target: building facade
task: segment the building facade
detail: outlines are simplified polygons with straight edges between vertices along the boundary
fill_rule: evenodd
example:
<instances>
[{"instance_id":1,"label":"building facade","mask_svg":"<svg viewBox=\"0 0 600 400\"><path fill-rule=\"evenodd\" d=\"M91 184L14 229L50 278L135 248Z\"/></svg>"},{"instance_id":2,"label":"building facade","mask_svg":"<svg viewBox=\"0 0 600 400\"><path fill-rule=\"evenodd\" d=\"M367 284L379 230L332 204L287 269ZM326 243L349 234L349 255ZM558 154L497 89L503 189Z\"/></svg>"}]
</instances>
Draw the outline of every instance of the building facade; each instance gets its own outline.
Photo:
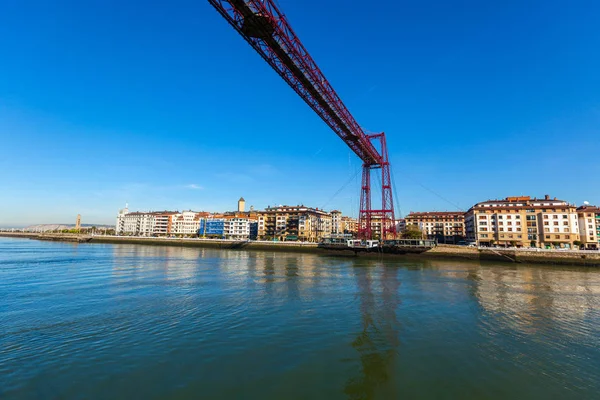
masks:
<instances>
[{"instance_id":1,"label":"building facade","mask_svg":"<svg viewBox=\"0 0 600 400\"><path fill-rule=\"evenodd\" d=\"M200 220L203 213L201 213L190 211L184 211L184 212L177 214L171 216L170 224L167 224L167 234L173 234L179 236L183 236L196 235L199 229L200 225Z\"/></svg>"},{"instance_id":2,"label":"building facade","mask_svg":"<svg viewBox=\"0 0 600 400\"><path fill-rule=\"evenodd\" d=\"M330 212L332 219L332 233L335 234L339 234L344 233L343 230L342 215L341 211L335 210L334 210Z\"/></svg>"},{"instance_id":3,"label":"building facade","mask_svg":"<svg viewBox=\"0 0 600 400\"><path fill-rule=\"evenodd\" d=\"M490 200L475 204L465 215L466 234L468 239L476 241L478 245L485 246L497 245L501 246L557 248L574 248L574 242L580 242L578 218L575 206L562 200L552 199L547 194L544 199L532 198L528 196L514 197L508 197L502 200Z\"/></svg>"},{"instance_id":4,"label":"building facade","mask_svg":"<svg viewBox=\"0 0 600 400\"><path fill-rule=\"evenodd\" d=\"M347 234L351 234L355 236L358 234L358 220L355 218L350 217L346 216L342 216L341 219L342 228L342 232L340 233Z\"/></svg>"},{"instance_id":5,"label":"building facade","mask_svg":"<svg viewBox=\"0 0 600 400\"><path fill-rule=\"evenodd\" d=\"M276 207L268 207L263 211L258 214L258 238L262 240L295 240L317 242L324 236L332 233L333 218L330 213L315 208L307 207L302 205L296 206L282 206Z\"/></svg>"},{"instance_id":6,"label":"building facade","mask_svg":"<svg viewBox=\"0 0 600 400\"><path fill-rule=\"evenodd\" d=\"M600 249L600 207L586 205L577 208L578 221L581 246L586 249Z\"/></svg>"},{"instance_id":7,"label":"building facade","mask_svg":"<svg viewBox=\"0 0 600 400\"><path fill-rule=\"evenodd\" d=\"M453 244L457 243L465 238L465 217L463 212L455 211L450 212L412 212L407 215L405 219L405 229L407 230L414 227L421 231L425 239L437 240L438 243Z\"/></svg>"},{"instance_id":8,"label":"building facade","mask_svg":"<svg viewBox=\"0 0 600 400\"><path fill-rule=\"evenodd\" d=\"M199 237L218 238L224 238L224 231L225 221L224 216L220 215L211 215L200 219L200 223L198 233Z\"/></svg>"},{"instance_id":9,"label":"building facade","mask_svg":"<svg viewBox=\"0 0 600 400\"><path fill-rule=\"evenodd\" d=\"M172 224L172 216L177 215L177 211L142 212L131 212L126 208L119 211L116 223L116 235L148 236L159 236L169 234Z\"/></svg>"}]
</instances>

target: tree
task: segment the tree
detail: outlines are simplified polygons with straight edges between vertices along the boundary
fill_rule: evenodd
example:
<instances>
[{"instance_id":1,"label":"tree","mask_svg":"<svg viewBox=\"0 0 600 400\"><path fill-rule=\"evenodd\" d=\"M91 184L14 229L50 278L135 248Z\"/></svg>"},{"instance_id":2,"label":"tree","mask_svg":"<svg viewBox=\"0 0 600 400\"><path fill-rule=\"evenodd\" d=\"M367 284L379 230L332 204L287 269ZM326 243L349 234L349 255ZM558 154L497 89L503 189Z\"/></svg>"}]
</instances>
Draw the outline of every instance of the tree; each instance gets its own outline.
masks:
<instances>
[{"instance_id":1,"label":"tree","mask_svg":"<svg viewBox=\"0 0 600 400\"><path fill-rule=\"evenodd\" d=\"M537 247L537 245L536 241L533 241L533 239L530 243L530 247Z\"/></svg>"},{"instance_id":2,"label":"tree","mask_svg":"<svg viewBox=\"0 0 600 400\"><path fill-rule=\"evenodd\" d=\"M582 242L578 240L577 240L573 242L574 246L577 246L575 247L580 248L582 244Z\"/></svg>"},{"instance_id":3,"label":"tree","mask_svg":"<svg viewBox=\"0 0 600 400\"><path fill-rule=\"evenodd\" d=\"M423 233L417 228L413 227L409 227L403 234L402 232L402 238L405 239L422 239L423 237Z\"/></svg>"}]
</instances>

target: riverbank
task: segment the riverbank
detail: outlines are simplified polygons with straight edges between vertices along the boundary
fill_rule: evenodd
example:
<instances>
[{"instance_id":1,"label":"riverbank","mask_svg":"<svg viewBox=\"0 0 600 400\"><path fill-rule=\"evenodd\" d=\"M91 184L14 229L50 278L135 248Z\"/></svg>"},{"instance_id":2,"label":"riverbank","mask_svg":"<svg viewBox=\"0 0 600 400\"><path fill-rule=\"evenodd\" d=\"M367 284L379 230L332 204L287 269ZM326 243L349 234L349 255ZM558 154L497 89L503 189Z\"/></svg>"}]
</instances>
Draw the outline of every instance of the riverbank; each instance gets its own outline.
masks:
<instances>
[{"instance_id":1,"label":"riverbank","mask_svg":"<svg viewBox=\"0 0 600 400\"><path fill-rule=\"evenodd\" d=\"M360 257L379 258L449 258L479 261L494 261L520 263L527 263L589 266L600 267L600 252L590 251L574 251L519 249L482 248L447 245L441 245L420 254L398 254L360 253ZM10 232L0 232L0 236L30 238L30 239L87 243L137 244L146 245L197 247L236 250L249 250L295 252L303 252L326 255L324 250L318 247L316 243L290 242L255 241L241 241L210 239L186 238L157 238L106 236L96 236L65 234L54 234Z\"/></svg>"}]
</instances>

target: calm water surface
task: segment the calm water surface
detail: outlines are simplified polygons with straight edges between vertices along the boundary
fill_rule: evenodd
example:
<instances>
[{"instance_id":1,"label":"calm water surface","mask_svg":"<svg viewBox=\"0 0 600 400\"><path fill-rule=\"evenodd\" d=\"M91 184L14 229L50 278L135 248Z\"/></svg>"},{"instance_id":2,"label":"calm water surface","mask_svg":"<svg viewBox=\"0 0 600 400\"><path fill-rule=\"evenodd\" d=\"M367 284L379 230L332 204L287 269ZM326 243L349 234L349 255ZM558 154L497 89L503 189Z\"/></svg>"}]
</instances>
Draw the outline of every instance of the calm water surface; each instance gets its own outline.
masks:
<instances>
[{"instance_id":1,"label":"calm water surface","mask_svg":"<svg viewBox=\"0 0 600 400\"><path fill-rule=\"evenodd\" d=\"M4 399L94 398L253 399L364 399L424 398L499 399L512 398L569 399L600 398L600 270L596 269L441 261L370 260L322 257L306 254L230 251L129 245L71 244L0 238L0 397Z\"/></svg>"}]
</instances>

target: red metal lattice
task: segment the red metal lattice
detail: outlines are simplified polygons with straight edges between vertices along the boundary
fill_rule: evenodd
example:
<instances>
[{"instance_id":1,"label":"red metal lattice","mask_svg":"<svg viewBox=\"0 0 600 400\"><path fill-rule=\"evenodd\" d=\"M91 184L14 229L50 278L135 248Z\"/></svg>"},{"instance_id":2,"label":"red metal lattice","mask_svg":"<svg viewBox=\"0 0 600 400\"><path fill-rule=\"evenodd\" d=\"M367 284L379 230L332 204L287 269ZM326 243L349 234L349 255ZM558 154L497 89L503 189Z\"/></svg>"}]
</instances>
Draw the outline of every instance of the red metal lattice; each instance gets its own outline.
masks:
<instances>
[{"instance_id":1,"label":"red metal lattice","mask_svg":"<svg viewBox=\"0 0 600 400\"><path fill-rule=\"evenodd\" d=\"M236 30L324 121L352 150L363 162L363 183L361 191L361 208L359 216L359 234L366 239L372 237L371 226L371 219L378 214L382 217L382 238L395 234L394 212L390 179L390 169L384 133L368 136L358 124L295 34L284 16L272 0L208 0L216 9ZM371 210L370 170L376 168L382 169L382 210ZM372 139L380 139L381 153L373 146Z\"/></svg>"}]
</instances>

